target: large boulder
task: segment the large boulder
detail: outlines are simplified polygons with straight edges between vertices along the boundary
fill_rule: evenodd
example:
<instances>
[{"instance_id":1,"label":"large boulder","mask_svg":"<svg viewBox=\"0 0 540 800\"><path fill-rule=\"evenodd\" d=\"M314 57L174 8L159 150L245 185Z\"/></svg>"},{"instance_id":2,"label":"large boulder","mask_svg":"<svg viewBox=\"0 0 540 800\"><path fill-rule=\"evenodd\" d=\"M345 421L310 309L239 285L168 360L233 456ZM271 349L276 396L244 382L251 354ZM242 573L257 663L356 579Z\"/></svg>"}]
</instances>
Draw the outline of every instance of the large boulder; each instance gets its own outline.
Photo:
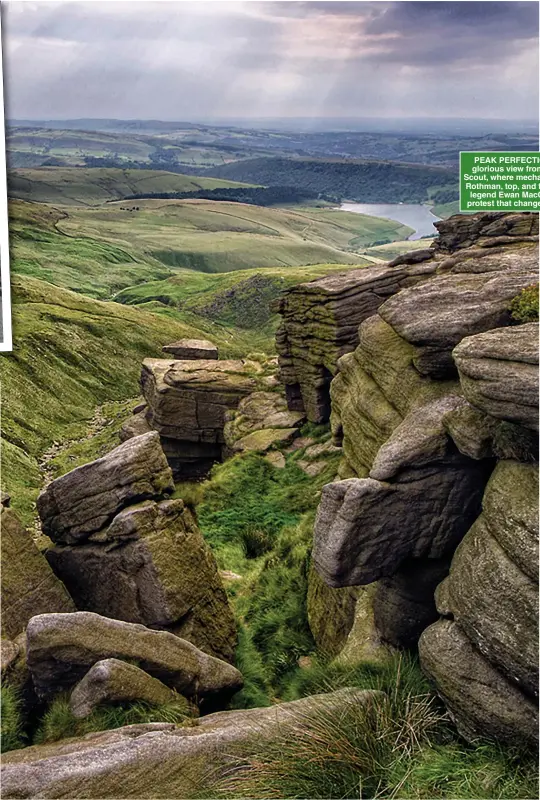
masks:
<instances>
[{"instance_id":1,"label":"large boulder","mask_svg":"<svg viewBox=\"0 0 540 800\"><path fill-rule=\"evenodd\" d=\"M158 499L174 491L172 474L161 447L158 434L152 431L125 442L103 457L75 469L50 483L38 498L37 505L44 533L57 543L73 543L87 539L92 534L109 525L115 515L128 505L146 499Z\"/></svg>"},{"instance_id":2,"label":"large boulder","mask_svg":"<svg viewBox=\"0 0 540 800\"><path fill-rule=\"evenodd\" d=\"M0 521L1 535L0 539L2 576L1 585L1 617L2 635L13 640L25 629L29 619L37 614L75 611L75 605L62 582L55 576L44 556L38 549L29 532L24 529L14 511L2 505Z\"/></svg>"},{"instance_id":3,"label":"large boulder","mask_svg":"<svg viewBox=\"0 0 540 800\"><path fill-rule=\"evenodd\" d=\"M71 687L81 679L94 664L105 659L135 660L143 670L185 696L201 699L208 695L229 695L241 688L243 682L240 672L229 664L206 654L188 642L169 632L152 630L143 626L111 619L89 612L76 612L65 614L44 614L31 618L27 630L27 661L36 691L40 697L48 697Z\"/></svg>"},{"instance_id":4,"label":"large boulder","mask_svg":"<svg viewBox=\"0 0 540 800\"><path fill-rule=\"evenodd\" d=\"M305 415L301 412L288 410L287 403L283 396L274 392L259 391L247 396L239 402L237 410L228 412L224 430L224 438L228 449L232 452L241 452L250 451L263 452L274 446L287 443L298 435L298 429L305 420Z\"/></svg>"},{"instance_id":5,"label":"large boulder","mask_svg":"<svg viewBox=\"0 0 540 800\"><path fill-rule=\"evenodd\" d=\"M472 405L494 417L516 423L538 431L538 394L539 362L538 343L539 327L537 322L523 325L501 328L463 339L453 352L453 357L458 369L463 393Z\"/></svg>"},{"instance_id":6,"label":"large boulder","mask_svg":"<svg viewBox=\"0 0 540 800\"><path fill-rule=\"evenodd\" d=\"M185 706L186 716L190 715L190 706L186 700L156 678L152 677L136 666L114 658L110 658L95 663L74 688L70 696L70 707L74 717L79 719L88 717L96 707L104 703L109 704L137 701L142 701L153 705L178 704L182 702Z\"/></svg>"},{"instance_id":7,"label":"large boulder","mask_svg":"<svg viewBox=\"0 0 540 800\"><path fill-rule=\"evenodd\" d=\"M443 619L427 628L420 637L419 648L422 668L433 681L461 734L470 741L488 738L520 747L526 742L533 745L538 736L538 705L520 690L518 686L493 667L490 663L471 642L458 624L450 620Z\"/></svg>"},{"instance_id":8,"label":"large boulder","mask_svg":"<svg viewBox=\"0 0 540 800\"><path fill-rule=\"evenodd\" d=\"M168 629L210 654L232 662L236 640L235 621L220 578L216 562L191 513L180 499L158 502L146 501L124 509L115 516L109 526L94 534L86 542L73 545L58 545L47 552L47 557L56 574L64 580L72 595L78 608L128 622L140 623L153 628Z\"/></svg>"},{"instance_id":9,"label":"large boulder","mask_svg":"<svg viewBox=\"0 0 540 800\"><path fill-rule=\"evenodd\" d=\"M223 431L228 411L237 407L241 399L260 388L254 368L259 366L239 360L180 360L146 359L143 363L141 378L142 391L148 407L144 417L151 428L159 433L164 451L176 477L183 478L204 475L216 461L221 461L224 441Z\"/></svg>"},{"instance_id":10,"label":"large boulder","mask_svg":"<svg viewBox=\"0 0 540 800\"><path fill-rule=\"evenodd\" d=\"M213 771L217 774L232 767L238 755L249 755L260 748L262 743L297 736L311 715L323 716L344 715L376 701L379 692L342 689L335 692L268 707L211 714L193 722L187 728L163 723L131 726L47 745L40 745L4 754L2 761L2 794L5 799L40 797L44 798L73 797L99 798L186 798L208 791L208 775Z\"/></svg>"}]
</instances>

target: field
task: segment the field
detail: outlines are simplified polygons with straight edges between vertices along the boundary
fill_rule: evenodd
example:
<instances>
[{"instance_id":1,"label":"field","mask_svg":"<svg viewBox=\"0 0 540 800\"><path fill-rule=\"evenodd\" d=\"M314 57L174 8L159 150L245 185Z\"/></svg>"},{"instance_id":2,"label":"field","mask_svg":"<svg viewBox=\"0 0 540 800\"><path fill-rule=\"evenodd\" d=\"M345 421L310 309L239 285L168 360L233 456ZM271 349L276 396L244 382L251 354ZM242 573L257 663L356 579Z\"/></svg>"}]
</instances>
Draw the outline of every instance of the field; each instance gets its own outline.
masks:
<instances>
[{"instance_id":1,"label":"field","mask_svg":"<svg viewBox=\"0 0 540 800\"><path fill-rule=\"evenodd\" d=\"M193 177L161 170L153 170L59 167L42 167L33 169L10 170L8 181L9 196L34 202L51 203L62 205L93 206L112 200L118 200L128 195L143 192L181 192L237 186L238 182L207 177Z\"/></svg>"}]
</instances>

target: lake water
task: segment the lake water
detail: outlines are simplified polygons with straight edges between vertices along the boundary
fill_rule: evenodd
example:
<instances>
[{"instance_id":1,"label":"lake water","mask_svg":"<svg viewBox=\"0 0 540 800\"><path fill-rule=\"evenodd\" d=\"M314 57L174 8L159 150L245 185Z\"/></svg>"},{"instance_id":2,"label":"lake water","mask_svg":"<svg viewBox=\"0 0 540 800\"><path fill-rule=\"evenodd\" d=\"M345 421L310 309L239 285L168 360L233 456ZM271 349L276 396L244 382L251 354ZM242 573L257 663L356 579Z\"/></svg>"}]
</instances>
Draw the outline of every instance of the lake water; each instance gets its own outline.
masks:
<instances>
[{"instance_id":1,"label":"lake water","mask_svg":"<svg viewBox=\"0 0 540 800\"><path fill-rule=\"evenodd\" d=\"M414 229L414 233L407 238L411 240L416 240L426 235L438 235L433 223L441 219L430 212L429 206L418 204L372 204L344 203L340 206L340 210L390 219L400 222Z\"/></svg>"}]
</instances>

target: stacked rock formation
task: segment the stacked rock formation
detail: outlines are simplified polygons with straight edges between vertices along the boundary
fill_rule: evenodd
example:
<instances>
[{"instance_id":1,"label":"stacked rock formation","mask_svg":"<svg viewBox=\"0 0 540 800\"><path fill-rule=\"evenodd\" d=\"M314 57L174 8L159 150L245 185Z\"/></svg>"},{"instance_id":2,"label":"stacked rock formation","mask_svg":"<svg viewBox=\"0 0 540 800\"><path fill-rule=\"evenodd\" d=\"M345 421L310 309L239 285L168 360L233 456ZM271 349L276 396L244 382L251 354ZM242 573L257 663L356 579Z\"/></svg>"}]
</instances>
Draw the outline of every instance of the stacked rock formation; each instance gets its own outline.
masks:
<instances>
[{"instance_id":1,"label":"stacked rock formation","mask_svg":"<svg viewBox=\"0 0 540 800\"><path fill-rule=\"evenodd\" d=\"M315 637L331 652L327 626L336 632L344 652L354 644L359 655L377 649L377 643L411 647L420 639L420 657L463 734L471 738L484 734L519 743L533 738L534 717L537 585L523 564L531 558L538 534L537 501L531 476L537 474L538 324L512 325L509 304L522 290L538 280L537 214L486 214L452 218L438 224L442 236L431 249L395 260L388 270L423 266L423 280L399 290L359 325L357 348L341 357L331 387L331 422L335 440L344 448L339 480L324 487L315 527L313 562L318 573L310 588L310 619ZM293 313L292 299L284 304L286 330L294 330L286 316ZM333 607L340 620L327 621L321 608ZM298 287L296 297L306 297L315 290L309 285L305 292ZM298 334L307 318L300 308ZM303 396L311 391L309 381L304 384Z\"/></svg>"},{"instance_id":2,"label":"stacked rock formation","mask_svg":"<svg viewBox=\"0 0 540 800\"><path fill-rule=\"evenodd\" d=\"M180 499L167 499L174 490L172 474L160 444L159 435L153 431L130 439L102 458L78 468L55 480L42 492L37 503L43 530L55 543L45 554L54 571L65 583L79 610L90 611L115 619L170 631L186 639L209 654L225 660L232 660L236 639L234 619L225 594L214 558L191 514Z\"/></svg>"},{"instance_id":3,"label":"stacked rock formation","mask_svg":"<svg viewBox=\"0 0 540 800\"><path fill-rule=\"evenodd\" d=\"M196 478L206 475L214 463L222 461L224 454L224 427L230 411L236 409L241 400L259 389L264 388L268 378L262 375L262 368L259 364L245 360L217 360L217 351L209 358L194 358L194 354L204 346L210 352L211 342L202 342L198 348L192 348L189 358L184 358L189 346L181 342L167 347L183 355L182 359L146 359L142 364L141 387L146 402L134 410L134 416L123 426L121 437L124 441L152 430L159 432L162 447L176 479Z\"/></svg>"},{"instance_id":4,"label":"stacked rock formation","mask_svg":"<svg viewBox=\"0 0 540 800\"><path fill-rule=\"evenodd\" d=\"M538 215L493 213L458 216L435 223L440 235L429 249L418 251L399 257L388 265L353 270L293 287L274 305L283 318L276 336L281 380L285 386L290 410L305 410L310 421L325 422L329 419L331 406L329 392L330 383L336 372L339 357L354 350L358 344L358 326L401 289L415 285L433 276L449 273L463 275L460 282L454 277L440 285L440 297L444 299L431 329L426 324L431 302L437 305L437 298L428 291L422 296L413 295L423 322L412 331L414 320L408 315L408 330L404 333L398 319L395 330L408 341L419 347L415 362L427 364L427 374L433 375L445 353L447 368L450 350L465 334L450 330L448 323L453 315L457 322L461 302L490 300L492 320L477 319L475 328L469 324L467 334L497 326L496 317L523 285L516 274L513 250L533 244L538 232ZM442 341L432 333L446 310L446 340ZM493 271L499 273L492 285L487 285L485 277L494 262ZM508 257L512 263L508 265L511 276L504 277L503 261ZM496 295L499 301L497 309L493 303ZM476 264L468 265L469 258L474 258ZM502 324L508 324L507 312Z\"/></svg>"}]
</instances>

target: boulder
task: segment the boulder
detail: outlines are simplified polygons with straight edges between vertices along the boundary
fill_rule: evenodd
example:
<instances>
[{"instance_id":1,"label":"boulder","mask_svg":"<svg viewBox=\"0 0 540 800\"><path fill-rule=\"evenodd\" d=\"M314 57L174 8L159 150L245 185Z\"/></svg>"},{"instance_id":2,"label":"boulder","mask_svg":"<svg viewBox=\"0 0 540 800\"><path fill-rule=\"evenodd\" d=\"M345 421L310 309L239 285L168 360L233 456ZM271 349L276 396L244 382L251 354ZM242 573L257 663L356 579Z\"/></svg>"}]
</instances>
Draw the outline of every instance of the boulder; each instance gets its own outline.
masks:
<instances>
[{"instance_id":1,"label":"boulder","mask_svg":"<svg viewBox=\"0 0 540 800\"><path fill-rule=\"evenodd\" d=\"M152 429L147 419L147 407L144 403L144 407L133 413L123 424L119 432L119 437L121 442L124 442L134 437L150 432Z\"/></svg>"},{"instance_id":2,"label":"boulder","mask_svg":"<svg viewBox=\"0 0 540 800\"><path fill-rule=\"evenodd\" d=\"M80 680L94 664L105 659L135 660L142 669L185 696L201 699L208 695L229 695L241 688L243 680L239 671L227 663L206 654L188 642L168 632L152 630L140 625L111 619L89 612L76 612L68 614L44 614L31 618L27 630L27 661L36 691L40 697L46 698L71 687Z\"/></svg>"},{"instance_id":3,"label":"boulder","mask_svg":"<svg viewBox=\"0 0 540 800\"><path fill-rule=\"evenodd\" d=\"M511 318L509 308L511 300L523 289L537 280L538 250L532 246L528 248L508 248L508 252L493 254L461 261L451 274L433 276L420 285L405 289L385 302L379 309L380 316L404 339L419 348L413 362L420 373L438 378L453 374L455 370L451 354L452 350L463 338L510 324Z\"/></svg>"},{"instance_id":4,"label":"boulder","mask_svg":"<svg viewBox=\"0 0 540 800\"><path fill-rule=\"evenodd\" d=\"M97 706L104 703L115 703L141 701L154 705L164 705L168 703L184 703L187 717L191 709L187 701L156 678L152 677L136 666L114 658L110 658L95 663L74 688L70 696L70 707L74 717L79 719L88 717Z\"/></svg>"},{"instance_id":5,"label":"boulder","mask_svg":"<svg viewBox=\"0 0 540 800\"><path fill-rule=\"evenodd\" d=\"M501 328L465 338L453 351L453 356L458 369L463 393L472 405L494 417L523 425L538 432L538 380L539 376L538 333L538 322L511 327Z\"/></svg>"},{"instance_id":6,"label":"boulder","mask_svg":"<svg viewBox=\"0 0 540 800\"><path fill-rule=\"evenodd\" d=\"M17 642L2 638L0 641L0 677L3 679L15 662L19 654L20 649Z\"/></svg>"},{"instance_id":7,"label":"boulder","mask_svg":"<svg viewBox=\"0 0 540 800\"><path fill-rule=\"evenodd\" d=\"M172 357L179 360L214 360L218 359L218 347L208 340L188 339L183 339L166 345L162 348L162 352L168 357Z\"/></svg>"},{"instance_id":8,"label":"boulder","mask_svg":"<svg viewBox=\"0 0 540 800\"><path fill-rule=\"evenodd\" d=\"M69 544L88 539L90 535L109 525L115 515L128 505L146 499L158 499L175 490L172 475L161 447L158 434L153 431L125 442L103 457L75 469L50 483L37 499L37 507L42 523L43 532L55 542Z\"/></svg>"},{"instance_id":9,"label":"boulder","mask_svg":"<svg viewBox=\"0 0 540 800\"><path fill-rule=\"evenodd\" d=\"M91 611L116 619L172 631L209 654L232 662L236 640L235 621L220 579L216 562L191 513L180 499L159 502L147 501L125 508L116 515L109 526L91 535L85 542L72 545L58 545L47 551L47 557L56 574L64 580L74 599L78 609Z\"/></svg>"},{"instance_id":10,"label":"boulder","mask_svg":"<svg viewBox=\"0 0 540 800\"><path fill-rule=\"evenodd\" d=\"M324 486L316 517L314 533L313 561L320 574L329 585L335 587L367 584L393 574L407 558L441 558L453 552L480 511L481 497L491 467L482 462L474 462L459 455L452 454L424 466L403 468L394 483L383 482L370 478L341 480Z\"/></svg>"},{"instance_id":11,"label":"boulder","mask_svg":"<svg viewBox=\"0 0 540 800\"><path fill-rule=\"evenodd\" d=\"M257 363L252 365L240 360L180 360L146 359L143 363L141 379L142 392L148 405L146 420L151 427L160 434L164 451L176 477L180 478L193 477L194 466L198 475L205 474L215 462L221 460L224 441L223 431L228 411L237 407L241 399L260 388L255 368L262 369Z\"/></svg>"},{"instance_id":12,"label":"boulder","mask_svg":"<svg viewBox=\"0 0 540 800\"><path fill-rule=\"evenodd\" d=\"M458 251L474 246L481 247L487 242L491 243L495 239L506 244L513 242L529 241L531 237L538 236L538 215L533 213L513 212L480 212L473 214L457 214L434 223L439 233L434 245L435 251L448 252Z\"/></svg>"},{"instance_id":13,"label":"boulder","mask_svg":"<svg viewBox=\"0 0 540 800\"><path fill-rule=\"evenodd\" d=\"M314 714L318 716L351 713L360 706L375 702L380 692L342 689L325 695L317 695L269 707L209 714L183 728L164 723L136 725L45 745L31 747L5 754L2 760L2 792L5 799L26 797L149 798L189 797L205 791L209 773L230 769L238 755L248 755L261 747L261 743L293 737L301 732L307 718Z\"/></svg>"},{"instance_id":14,"label":"boulder","mask_svg":"<svg viewBox=\"0 0 540 800\"><path fill-rule=\"evenodd\" d=\"M524 743L534 744L538 737L538 713L537 704L523 693L518 686L503 675L476 649L458 624L450 620L440 620L426 629L420 637L419 650L422 668L432 680L462 735L470 741L490 737L500 742L522 747Z\"/></svg>"},{"instance_id":15,"label":"boulder","mask_svg":"<svg viewBox=\"0 0 540 800\"><path fill-rule=\"evenodd\" d=\"M288 410L286 400L282 395L272 392L258 391L244 398L239 402L237 410L228 412L224 430L224 437L227 448L233 452L250 451L264 452L273 446L290 442L298 433L297 429L305 422L305 415L301 412Z\"/></svg>"},{"instance_id":16,"label":"boulder","mask_svg":"<svg viewBox=\"0 0 540 800\"><path fill-rule=\"evenodd\" d=\"M29 619L37 614L46 613L75 611L75 606L64 585L54 574L42 553L38 549L29 532L24 529L15 512L6 506L2 506L0 521L1 533L0 541L2 574L1 589L1 615L2 635L13 640L25 629Z\"/></svg>"}]
</instances>

